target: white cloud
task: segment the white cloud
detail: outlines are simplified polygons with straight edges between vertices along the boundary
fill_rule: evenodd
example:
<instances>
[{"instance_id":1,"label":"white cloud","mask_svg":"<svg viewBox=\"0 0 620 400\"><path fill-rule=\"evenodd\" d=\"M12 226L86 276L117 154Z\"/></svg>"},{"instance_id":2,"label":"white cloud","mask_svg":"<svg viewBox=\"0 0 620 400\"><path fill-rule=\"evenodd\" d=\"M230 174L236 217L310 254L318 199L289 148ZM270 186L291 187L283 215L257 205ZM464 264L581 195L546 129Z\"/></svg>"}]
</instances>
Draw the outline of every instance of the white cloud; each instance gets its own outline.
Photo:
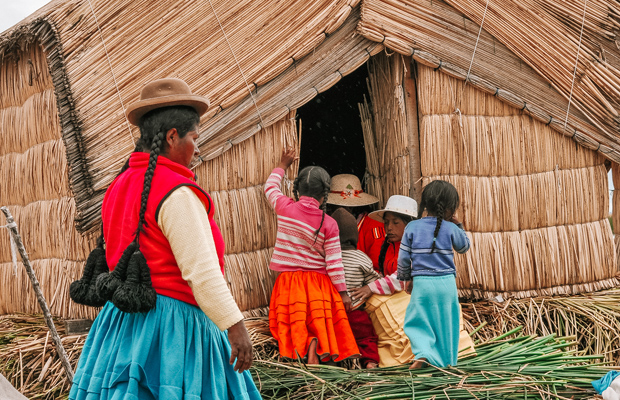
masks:
<instances>
[{"instance_id":1,"label":"white cloud","mask_svg":"<svg viewBox=\"0 0 620 400\"><path fill-rule=\"evenodd\" d=\"M1 33L10 28L49 2L51 0L0 0L0 33Z\"/></svg>"}]
</instances>

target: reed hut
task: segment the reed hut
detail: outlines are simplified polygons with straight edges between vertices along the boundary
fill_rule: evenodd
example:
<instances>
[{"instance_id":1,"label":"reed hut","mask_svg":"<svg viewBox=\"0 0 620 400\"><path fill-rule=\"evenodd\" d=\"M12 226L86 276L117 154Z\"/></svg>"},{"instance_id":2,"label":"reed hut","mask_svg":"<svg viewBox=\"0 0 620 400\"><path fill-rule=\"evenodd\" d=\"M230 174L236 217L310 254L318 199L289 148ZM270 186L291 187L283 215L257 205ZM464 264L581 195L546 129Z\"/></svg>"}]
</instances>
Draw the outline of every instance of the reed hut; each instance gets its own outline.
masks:
<instances>
[{"instance_id":1,"label":"reed hut","mask_svg":"<svg viewBox=\"0 0 620 400\"><path fill-rule=\"evenodd\" d=\"M457 260L460 294L470 297L517 296L588 291L616 286L617 250L607 216L609 206L606 172L611 165L620 187L619 83L620 53L614 42L620 13L618 0L590 0L585 11L578 1L516 0L505 2L450 0L392 0L203 1L55 0L0 36L0 205L8 205L16 220L53 313L63 317L93 317L97 312L70 302L67 287L79 275L100 226L100 205L104 192L134 147L138 132L126 122L125 107L136 100L141 87L152 79L172 76L186 80L195 92L208 95L213 106L201 122L200 148L203 162L195 166L198 182L211 193L226 244L227 280L242 310L251 315L265 312L274 278L267 267L275 237L275 218L262 193L262 186L285 144L300 146L301 124L296 118L296 110L358 68L368 68L369 99L359 106L366 153L366 190L384 200L394 193L419 197L423 183L440 178L454 182L462 196L461 215L473 243L472 251ZM35 312L38 308L20 264L13 261L8 232L0 229L0 313ZM616 225L620 229L620 199L614 195Z\"/></svg>"}]
</instances>

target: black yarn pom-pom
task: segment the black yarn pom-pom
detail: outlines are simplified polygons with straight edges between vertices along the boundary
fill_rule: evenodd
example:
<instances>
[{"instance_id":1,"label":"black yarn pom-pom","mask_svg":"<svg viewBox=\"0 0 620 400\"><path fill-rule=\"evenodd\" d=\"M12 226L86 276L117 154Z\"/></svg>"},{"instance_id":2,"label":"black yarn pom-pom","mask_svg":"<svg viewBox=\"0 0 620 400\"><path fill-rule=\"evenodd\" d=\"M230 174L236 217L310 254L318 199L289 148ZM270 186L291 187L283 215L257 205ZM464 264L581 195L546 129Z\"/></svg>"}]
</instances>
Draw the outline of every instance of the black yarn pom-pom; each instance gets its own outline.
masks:
<instances>
[{"instance_id":1,"label":"black yarn pom-pom","mask_svg":"<svg viewBox=\"0 0 620 400\"><path fill-rule=\"evenodd\" d=\"M140 279L142 268L146 267L146 260L143 254L138 250L131 255L127 268L127 278L124 283L122 283L114 293L111 301L115 304L114 305L122 311L130 313L134 313L141 312L145 307L142 303L144 299L142 291L140 287Z\"/></svg>"},{"instance_id":2,"label":"black yarn pom-pom","mask_svg":"<svg viewBox=\"0 0 620 400\"><path fill-rule=\"evenodd\" d=\"M101 263L105 264L106 269L107 265L105 259L105 250L100 247L96 247L88 256L81 279L71 283L70 288L70 297L75 303L91 306L98 306L92 304L93 300L91 294L91 287L94 283L94 275L96 271L98 272L101 268Z\"/></svg>"},{"instance_id":3,"label":"black yarn pom-pom","mask_svg":"<svg viewBox=\"0 0 620 400\"><path fill-rule=\"evenodd\" d=\"M120 286L126 278L129 261L132 255L138 247L137 243L132 242L125 250L121 256L114 270L109 273L103 273L97 276L95 284L97 295L104 301L112 300L112 298L115 292Z\"/></svg>"}]
</instances>

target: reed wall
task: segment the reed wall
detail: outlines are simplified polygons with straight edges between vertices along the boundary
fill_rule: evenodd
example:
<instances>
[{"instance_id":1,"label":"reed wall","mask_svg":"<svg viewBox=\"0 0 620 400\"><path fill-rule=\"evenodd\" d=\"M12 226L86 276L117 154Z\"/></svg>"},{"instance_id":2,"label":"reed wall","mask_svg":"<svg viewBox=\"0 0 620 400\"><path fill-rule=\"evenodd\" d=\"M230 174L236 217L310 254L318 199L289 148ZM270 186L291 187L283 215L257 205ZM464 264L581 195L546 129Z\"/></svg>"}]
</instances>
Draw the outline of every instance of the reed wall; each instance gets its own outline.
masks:
<instances>
[{"instance_id":1,"label":"reed wall","mask_svg":"<svg viewBox=\"0 0 620 400\"><path fill-rule=\"evenodd\" d=\"M620 164L612 163L612 167L611 169L612 173L613 185L614 189L612 199L612 219L613 231L615 240L616 248L616 257L619 267L620 265Z\"/></svg>"},{"instance_id":2,"label":"reed wall","mask_svg":"<svg viewBox=\"0 0 620 400\"><path fill-rule=\"evenodd\" d=\"M615 277L617 265L613 235L607 218L609 207L607 172L603 157L595 151L587 149L521 111L506 105L496 98L445 74L423 65L418 65L418 87L421 161L424 186L434 179L445 179L455 185L462 199L457 215L463 222L472 243L471 250L464 255L456 255L457 283L462 296L487 297L501 293L505 296L520 297L544 294L567 294L606 288L617 284Z\"/></svg>"},{"instance_id":3,"label":"reed wall","mask_svg":"<svg viewBox=\"0 0 620 400\"><path fill-rule=\"evenodd\" d=\"M4 57L0 66L0 205L8 207L15 219L24 244L51 311L54 315L73 318L94 317L96 310L73 303L69 300L68 289L71 282L80 276L86 256L93 245L93 238L79 233L75 227L76 204L69 187L66 149L62 136L55 93L46 58L39 43L34 40ZM14 265L8 229L0 229L0 314L19 312L30 313L39 313L40 309L19 255ZM0 215L0 225L5 225L4 215Z\"/></svg>"}]
</instances>

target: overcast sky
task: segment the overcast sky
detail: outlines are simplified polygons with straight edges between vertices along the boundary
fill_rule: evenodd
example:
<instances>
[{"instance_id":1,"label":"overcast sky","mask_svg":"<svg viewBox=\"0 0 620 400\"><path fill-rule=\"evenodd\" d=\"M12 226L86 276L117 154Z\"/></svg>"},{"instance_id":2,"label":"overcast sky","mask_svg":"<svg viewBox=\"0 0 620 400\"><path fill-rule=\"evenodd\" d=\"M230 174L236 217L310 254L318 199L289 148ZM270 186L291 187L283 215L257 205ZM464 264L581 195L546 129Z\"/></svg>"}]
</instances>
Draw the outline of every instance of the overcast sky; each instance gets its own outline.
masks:
<instances>
[{"instance_id":1,"label":"overcast sky","mask_svg":"<svg viewBox=\"0 0 620 400\"><path fill-rule=\"evenodd\" d=\"M50 1L51 0L0 0L0 32L3 32L17 23Z\"/></svg>"}]
</instances>

